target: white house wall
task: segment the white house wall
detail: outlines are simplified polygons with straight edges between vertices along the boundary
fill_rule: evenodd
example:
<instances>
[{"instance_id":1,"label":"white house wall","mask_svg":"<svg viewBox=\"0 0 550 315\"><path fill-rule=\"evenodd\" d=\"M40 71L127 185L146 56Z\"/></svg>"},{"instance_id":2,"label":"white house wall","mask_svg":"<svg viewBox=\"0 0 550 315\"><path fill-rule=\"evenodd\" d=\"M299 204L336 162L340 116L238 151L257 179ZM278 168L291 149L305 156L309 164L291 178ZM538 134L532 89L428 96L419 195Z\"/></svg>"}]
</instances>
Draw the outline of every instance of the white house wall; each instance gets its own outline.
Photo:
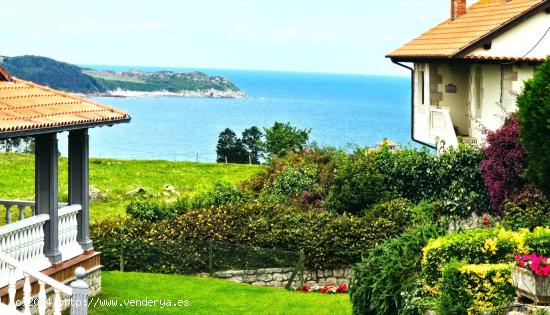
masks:
<instances>
[{"instance_id":1,"label":"white house wall","mask_svg":"<svg viewBox=\"0 0 550 315\"><path fill-rule=\"evenodd\" d=\"M415 118L413 124L414 139L427 143L435 144L435 140L434 137L430 136L429 119L430 93L430 84L429 65L424 63L414 63L414 114ZM425 101L422 105L422 82L421 77L423 71L424 75L424 83L425 81L424 89Z\"/></svg>"},{"instance_id":2,"label":"white house wall","mask_svg":"<svg viewBox=\"0 0 550 315\"><path fill-rule=\"evenodd\" d=\"M442 82L438 87L438 91L443 96L439 102L439 106L449 108L452 121L459 134L466 135L469 133L470 124L469 115L468 94L469 96L469 66L465 65L458 65L450 66L446 64L437 65L438 72L442 77ZM456 86L456 93L446 91L446 86L451 84Z\"/></svg>"},{"instance_id":3,"label":"white house wall","mask_svg":"<svg viewBox=\"0 0 550 315\"><path fill-rule=\"evenodd\" d=\"M520 58L524 57L529 58L546 58L550 52L550 35L548 34L544 38L535 48L536 43L541 39L550 26L550 15L542 11L529 18L508 30L492 40L491 50L480 47L471 52L470 55L489 57L515 57ZM525 55L534 47L535 47L528 55Z\"/></svg>"}]
</instances>

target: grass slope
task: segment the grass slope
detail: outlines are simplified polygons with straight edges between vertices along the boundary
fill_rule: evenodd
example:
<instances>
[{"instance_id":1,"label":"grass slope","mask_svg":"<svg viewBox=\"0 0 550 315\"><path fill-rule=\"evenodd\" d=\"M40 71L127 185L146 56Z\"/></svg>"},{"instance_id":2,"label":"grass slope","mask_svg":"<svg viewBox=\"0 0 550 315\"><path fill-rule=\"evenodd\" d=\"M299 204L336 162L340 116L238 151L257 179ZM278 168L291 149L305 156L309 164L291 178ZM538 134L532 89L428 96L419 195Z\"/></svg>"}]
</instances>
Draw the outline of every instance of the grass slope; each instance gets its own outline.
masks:
<instances>
[{"instance_id":1,"label":"grass slope","mask_svg":"<svg viewBox=\"0 0 550 315\"><path fill-rule=\"evenodd\" d=\"M281 289L267 288L229 282L222 280L189 276L134 273L104 272L102 280L103 286L102 293L99 297L91 299L90 315L122 314L285 314L351 314L351 306L348 294L334 295L308 294L296 292L291 292ZM137 300L151 299L164 300L170 300L175 304L179 300L189 300L189 307L166 307L162 309L158 307L100 306L101 301L116 300L120 306L128 299Z\"/></svg>"},{"instance_id":2,"label":"grass slope","mask_svg":"<svg viewBox=\"0 0 550 315\"><path fill-rule=\"evenodd\" d=\"M91 203L91 221L117 218L120 215L124 215L126 206L132 198L126 193L141 186L155 199L174 200L176 196L164 196L162 187L166 184L173 185L181 195L191 195L212 185L216 182L235 184L250 177L261 170L261 166L230 164L179 162L140 160L90 159L90 184L107 194L107 199ZM0 199L11 199L34 200L34 155L11 153L1 153L0 158ZM67 159L62 157L59 161L59 194L61 202L66 202L68 197L67 188L67 182L68 172Z\"/></svg>"}]
</instances>

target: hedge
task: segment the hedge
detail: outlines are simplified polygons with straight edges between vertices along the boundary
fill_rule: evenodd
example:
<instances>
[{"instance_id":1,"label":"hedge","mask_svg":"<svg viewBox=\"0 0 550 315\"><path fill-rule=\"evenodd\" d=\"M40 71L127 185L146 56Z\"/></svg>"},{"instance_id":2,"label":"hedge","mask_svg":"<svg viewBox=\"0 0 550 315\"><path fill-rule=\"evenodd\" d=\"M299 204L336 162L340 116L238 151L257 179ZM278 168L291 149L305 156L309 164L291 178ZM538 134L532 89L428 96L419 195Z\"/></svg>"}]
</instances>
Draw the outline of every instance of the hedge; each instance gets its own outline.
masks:
<instances>
[{"instance_id":1,"label":"hedge","mask_svg":"<svg viewBox=\"0 0 550 315\"><path fill-rule=\"evenodd\" d=\"M514 300L515 292L511 284L512 283L511 274L512 264L466 264L456 261L446 265L443 271L441 294L439 301L439 313L442 315L449 315L478 314L493 311L498 307L505 306Z\"/></svg>"},{"instance_id":2,"label":"hedge","mask_svg":"<svg viewBox=\"0 0 550 315\"><path fill-rule=\"evenodd\" d=\"M444 267L453 259L459 260L471 264L488 264L507 263L513 261L515 255L532 252L536 252L540 254L547 254L550 250L550 228L538 227L532 232L526 229L522 229L516 232L503 229L505 228L480 229L457 233L431 240L423 250L423 255L422 262L424 279L429 287L436 290L441 278Z\"/></svg>"},{"instance_id":3,"label":"hedge","mask_svg":"<svg viewBox=\"0 0 550 315\"><path fill-rule=\"evenodd\" d=\"M306 266L315 269L330 269L350 265L356 262L372 247L386 238L400 235L412 220L412 211L408 208L409 202L400 199L376 206L372 211L373 215L361 217L347 214L339 215L331 212L303 211L288 209L283 206L266 207L257 203L249 203L241 205L231 204L199 210L191 210L183 214L161 222L143 222L129 219L118 222L103 222L92 225L91 229L96 249L103 252L103 263L107 269L118 269L119 261L117 243L134 240L148 245L129 247L126 255L135 258L131 264L135 264L134 270L146 270L148 265L160 265L160 260L173 261L165 255L180 255L175 247L179 241L194 241L215 240L238 244L292 251L304 250L306 257ZM149 252L163 252L157 256L150 256ZM174 266L164 266L165 270L178 269ZM158 250L151 247L168 246ZM170 242L175 242L173 246L169 246Z\"/></svg>"}]
</instances>

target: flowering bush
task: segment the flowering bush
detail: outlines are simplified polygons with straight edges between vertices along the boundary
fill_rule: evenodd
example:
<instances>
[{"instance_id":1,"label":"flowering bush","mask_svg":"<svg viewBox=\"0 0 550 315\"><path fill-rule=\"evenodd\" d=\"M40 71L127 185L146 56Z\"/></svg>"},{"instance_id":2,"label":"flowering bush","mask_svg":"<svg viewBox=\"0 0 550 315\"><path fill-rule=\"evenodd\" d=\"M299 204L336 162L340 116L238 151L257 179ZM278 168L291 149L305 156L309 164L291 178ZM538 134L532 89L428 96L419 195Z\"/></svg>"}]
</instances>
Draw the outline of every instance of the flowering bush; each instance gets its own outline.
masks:
<instances>
[{"instance_id":1,"label":"flowering bush","mask_svg":"<svg viewBox=\"0 0 550 315\"><path fill-rule=\"evenodd\" d=\"M337 286L323 286L315 285L313 286L306 284L301 289L300 287L296 288L296 291L301 291L305 293L310 293L310 292L314 293L329 294L344 294L348 292L348 285L344 283Z\"/></svg>"},{"instance_id":2,"label":"flowering bush","mask_svg":"<svg viewBox=\"0 0 550 315\"><path fill-rule=\"evenodd\" d=\"M535 275L540 276L546 277L550 275L550 262L547 257L543 256L539 256L535 253L524 255L517 255L515 258L517 265L523 268L529 269L535 273Z\"/></svg>"},{"instance_id":3,"label":"flowering bush","mask_svg":"<svg viewBox=\"0 0 550 315\"><path fill-rule=\"evenodd\" d=\"M455 261L446 265L443 271L441 294L438 305L442 315L469 314L482 314L485 312L489 312L500 306L506 305L514 300L514 290L511 284L511 268L510 264L490 264L470 265Z\"/></svg>"},{"instance_id":4,"label":"flowering bush","mask_svg":"<svg viewBox=\"0 0 550 315\"><path fill-rule=\"evenodd\" d=\"M550 228L538 227L532 232L526 229L522 229L516 232L506 230L502 228L481 229L462 232L431 240L423 250L422 268L426 283L433 291L437 291L441 278L442 271L447 263L453 258L463 261L470 264L491 264L506 263L514 260L514 256L527 252L535 251L546 255L550 244Z\"/></svg>"},{"instance_id":5,"label":"flowering bush","mask_svg":"<svg viewBox=\"0 0 550 315\"><path fill-rule=\"evenodd\" d=\"M503 126L499 129L493 132L487 133L487 142L488 146L485 149L486 157L481 163L481 168L493 209L497 212L503 212L505 201L515 198L523 189L525 184L525 180L523 175L526 155L519 138L519 124L517 116L513 115L508 118Z\"/></svg>"}]
</instances>

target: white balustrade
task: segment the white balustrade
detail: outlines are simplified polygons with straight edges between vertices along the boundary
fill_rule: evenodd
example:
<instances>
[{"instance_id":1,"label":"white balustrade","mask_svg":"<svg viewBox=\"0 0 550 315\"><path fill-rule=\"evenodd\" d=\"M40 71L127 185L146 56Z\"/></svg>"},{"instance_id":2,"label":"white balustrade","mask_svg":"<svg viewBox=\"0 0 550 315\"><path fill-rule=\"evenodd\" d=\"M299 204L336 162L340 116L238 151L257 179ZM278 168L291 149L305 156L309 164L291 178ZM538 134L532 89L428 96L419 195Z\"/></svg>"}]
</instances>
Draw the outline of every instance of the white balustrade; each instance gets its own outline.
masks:
<instances>
[{"instance_id":1,"label":"white balustrade","mask_svg":"<svg viewBox=\"0 0 550 315\"><path fill-rule=\"evenodd\" d=\"M45 222L49 220L49 215L44 214L35 216L0 227L0 253L4 254L14 259L23 263L27 263L39 268L45 269L51 265L48 260L43 251L44 247L44 231L43 227ZM9 265L0 260L0 287L7 285L9 272L8 271ZM22 273L17 278L23 278Z\"/></svg>"},{"instance_id":2,"label":"white balustrade","mask_svg":"<svg viewBox=\"0 0 550 315\"><path fill-rule=\"evenodd\" d=\"M59 214L59 249L62 255L62 259L65 260L73 258L83 253L83 251L80 245L77 240L78 229L77 216L78 212L82 209L80 205L71 205L59 209L58 216Z\"/></svg>"},{"instance_id":3,"label":"white balustrade","mask_svg":"<svg viewBox=\"0 0 550 315\"><path fill-rule=\"evenodd\" d=\"M10 266L9 267L8 300L8 305L0 303L0 314L12 315L31 314L31 291L30 278L33 277L37 279L39 287L37 306L38 315L45 315L48 303L47 298L46 285L50 286L53 290L52 305L52 311L54 315L61 315L63 300L62 294L74 298L71 302L71 314L87 314L87 303L88 285L82 280L87 273L82 267L78 267L75 272L77 280L73 281L70 287L56 280L45 275L33 268L16 260L11 257L4 254L0 253L0 261ZM23 297L23 308L22 312L17 310L17 304L15 298L16 294L17 272L21 272L24 274Z\"/></svg>"},{"instance_id":4,"label":"white balustrade","mask_svg":"<svg viewBox=\"0 0 550 315\"><path fill-rule=\"evenodd\" d=\"M436 107L432 106L430 109L430 134L443 141L443 148L456 147L458 146L458 141L452 120L450 116L449 108L443 107Z\"/></svg>"}]
</instances>

